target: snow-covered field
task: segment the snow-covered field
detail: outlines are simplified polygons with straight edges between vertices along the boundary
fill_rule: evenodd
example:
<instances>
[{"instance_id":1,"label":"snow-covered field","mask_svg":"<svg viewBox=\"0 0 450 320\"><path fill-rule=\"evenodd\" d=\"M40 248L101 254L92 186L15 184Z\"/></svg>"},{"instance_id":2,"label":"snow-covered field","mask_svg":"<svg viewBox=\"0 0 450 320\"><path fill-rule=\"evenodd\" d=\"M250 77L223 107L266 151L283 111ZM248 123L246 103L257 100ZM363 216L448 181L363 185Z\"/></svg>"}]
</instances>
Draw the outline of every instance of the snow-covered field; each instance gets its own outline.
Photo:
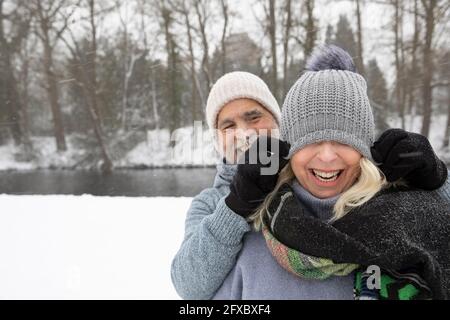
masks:
<instances>
[{"instance_id":1,"label":"snow-covered field","mask_svg":"<svg viewBox=\"0 0 450 320\"><path fill-rule=\"evenodd\" d=\"M75 196L22 196L0 195L1 210L0 215L0 299L179 299L172 285L170 277L170 263L182 241L185 215L192 198L146 198Z\"/></svg>"}]
</instances>

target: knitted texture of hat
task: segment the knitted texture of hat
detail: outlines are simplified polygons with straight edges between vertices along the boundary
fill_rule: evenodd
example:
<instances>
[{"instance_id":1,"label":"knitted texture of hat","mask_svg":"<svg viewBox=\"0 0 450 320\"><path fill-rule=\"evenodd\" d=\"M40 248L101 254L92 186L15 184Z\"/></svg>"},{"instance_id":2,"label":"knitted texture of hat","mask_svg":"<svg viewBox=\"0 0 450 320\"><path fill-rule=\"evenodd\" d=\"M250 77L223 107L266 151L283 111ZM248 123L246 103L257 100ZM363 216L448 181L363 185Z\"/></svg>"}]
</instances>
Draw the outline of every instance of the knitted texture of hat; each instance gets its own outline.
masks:
<instances>
[{"instance_id":1,"label":"knitted texture of hat","mask_svg":"<svg viewBox=\"0 0 450 320\"><path fill-rule=\"evenodd\" d=\"M290 89L284 101L282 112L282 120L280 128L281 138L289 143L291 147L288 157L309 144L325 141L336 141L351 146L368 159L372 160L370 149L375 137L375 125L372 111L367 94L367 86L363 77L355 72L352 60L348 53L338 47L330 45L314 51L304 73Z\"/></svg>"},{"instance_id":2,"label":"knitted texture of hat","mask_svg":"<svg viewBox=\"0 0 450 320\"><path fill-rule=\"evenodd\" d=\"M211 90L208 97L206 109L206 117L208 125L210 129L217 129L217 117L222 108L228 103L234 100L243 98L255 100L265 108L271 112L278 124L280 124L281 111L278 103L273 95L264 81L257 76L247 72L236 71L236 72L227 73L216 81Z\"/></svg>"}]
</instances>

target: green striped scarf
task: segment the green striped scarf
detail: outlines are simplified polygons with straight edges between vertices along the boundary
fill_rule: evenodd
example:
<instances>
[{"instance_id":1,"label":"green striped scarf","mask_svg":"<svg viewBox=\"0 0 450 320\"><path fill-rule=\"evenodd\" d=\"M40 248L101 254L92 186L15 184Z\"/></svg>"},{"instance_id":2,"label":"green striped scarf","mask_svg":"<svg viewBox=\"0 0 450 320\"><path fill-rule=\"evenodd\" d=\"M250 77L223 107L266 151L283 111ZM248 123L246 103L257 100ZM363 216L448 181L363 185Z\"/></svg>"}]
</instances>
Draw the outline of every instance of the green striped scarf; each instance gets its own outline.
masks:
<instances>
[{"instance_id":1,"label":"green striped scarf","mask_svg":"<svg viewBox=\"0 0 450 320\"><path fill-rule=\"evenodd\" d=\"M354 296L355 300L361 300L369 297L384 300L401 300L430 299L431 294L426 285L419 280L410 278L407 274L403 275L396 273L387 272L382 272L380 282L381 289L370 292L367 296L362 287L362 277L365 269L357 264L345 263L335 263L329 259L316 257L302 253L294 249L288 247L276 239L263 222L262 232L269 250L278 263L286 270L296 276L307 279L323 280L333 276L346 276L355 271Z\"/></svg>"},{"instance_id":2,"label":"green striped scarf","mask_svg":"<svg viewBox=\"0 0 450 320\"><path fill-rule=\"evenodd\" d=\"M322 280L334 276L346 276L348 275L359 267L359 265L353 264L336 264L331 260L312 256L304 254L283 244L275 238L267 227L263 225L262 231L267 244L270 251L279 264L285 269L291 273L302 278Z\"/></svg>"}]
</instances>

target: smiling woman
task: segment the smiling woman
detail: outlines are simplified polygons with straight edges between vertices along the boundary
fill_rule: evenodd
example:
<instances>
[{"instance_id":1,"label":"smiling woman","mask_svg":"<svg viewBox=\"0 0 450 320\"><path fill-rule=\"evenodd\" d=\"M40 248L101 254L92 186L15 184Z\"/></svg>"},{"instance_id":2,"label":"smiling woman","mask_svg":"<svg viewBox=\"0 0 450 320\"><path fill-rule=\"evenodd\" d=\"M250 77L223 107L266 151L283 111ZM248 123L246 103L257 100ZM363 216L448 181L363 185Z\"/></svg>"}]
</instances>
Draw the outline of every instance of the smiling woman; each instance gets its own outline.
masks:
<instances>
[{"instance_id":1,"label":"smiling woman","mask_svg":"<svg viewBox=\"0 0 450 320\"><path fill-rule=\"evenodd\" d=\"M349 146L335 142L326 141L318 143L311 144L298 151L291 159L291 165L296 178L314 195L319 198L324 198L337 195L350 187L360 174L360 164L361 154Z\"/></svg>"},{"instance_id":2,"label":"smiling woman","mask_svg":"<svg viewBox=\"0 0 450 320\"><path fill-rule=\"evenodd\" d=\"M371 148L374 142L375 126L364 77L356 73L350 54L337 47L328 46L315 51L308 63L305 71L289 91L284 101L280 128L281 138L290 145L288 154L289 162L280 173L275 188L266 198L258 210L250 218L255 230L244 237L243 246L234 268L216 294L215 299L443 299L450 294L448 285L450 261L448 256L450 232L450 205L438 192L427 192L399 184L387 183L384 173L373 162ZM380 287L368 289L366 269L375 264L380 271ZM436 161L432 153L425 151L432 164L429 174L441 182L440 160ZM383 143L386 152L392 149ZM415 146L407 144L410 150Z\"/></svg>"}]
</instances>

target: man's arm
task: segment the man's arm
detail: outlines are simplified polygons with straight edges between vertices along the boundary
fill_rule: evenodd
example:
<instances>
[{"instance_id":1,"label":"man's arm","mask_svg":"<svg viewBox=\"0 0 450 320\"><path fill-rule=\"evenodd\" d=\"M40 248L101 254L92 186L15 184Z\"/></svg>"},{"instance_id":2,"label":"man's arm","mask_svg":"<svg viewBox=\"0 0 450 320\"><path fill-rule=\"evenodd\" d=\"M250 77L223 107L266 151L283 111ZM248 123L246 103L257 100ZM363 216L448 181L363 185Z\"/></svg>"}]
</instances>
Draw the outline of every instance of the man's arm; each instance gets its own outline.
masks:
<instances>
[{"instance_id":1,"label":"man's arm","mask_svg":"<svg viewBox=\"0 0 450 320\"><path fill-rule=\"evenodd\" d=\"M185 234L183 242L172 263L171 274L173 285L180 296L184 299L191 299L196 300L212 298L224 281L226 277L235 264L237 256L242 246L242 239L245 233L250 230L250 226L243 217L236 214L225 205L224 198L219 199L219 194L210 189L204 191L193 200L186 217Z\"/></svg>"}]
</instances>

